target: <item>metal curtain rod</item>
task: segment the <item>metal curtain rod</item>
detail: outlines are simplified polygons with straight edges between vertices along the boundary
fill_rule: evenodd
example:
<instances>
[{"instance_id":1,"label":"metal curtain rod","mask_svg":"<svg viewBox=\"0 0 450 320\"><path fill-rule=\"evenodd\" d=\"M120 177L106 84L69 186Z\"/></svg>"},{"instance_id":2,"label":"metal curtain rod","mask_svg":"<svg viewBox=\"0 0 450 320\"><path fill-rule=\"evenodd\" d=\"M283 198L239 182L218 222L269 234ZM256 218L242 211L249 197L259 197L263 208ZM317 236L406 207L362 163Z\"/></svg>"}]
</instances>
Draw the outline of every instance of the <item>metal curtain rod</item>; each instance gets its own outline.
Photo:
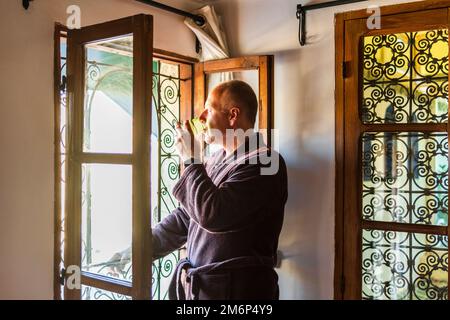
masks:
<instances>
[{"instance_id":1,"label":"metal curtain rod","mask_svg":"<svg viewBox=\"0 0 450 320\"><path fill-rule=\"evenodd\" d=\"M359 2L368 1L369 0L340 0L338 1L332 1L324 3L315 4L309 5L304 5L298 4L297 7L296 15L299 20L299 41L301 46L304 46L306 43L306 12L309 11L319 9L336 6Z\"/></svg>"},{"instance_id":2,"label":"metal curtain rod","mask_svg":"<svg viewBox=\"0 0 450 320\"><path fill-rule=\"evenodd\" d=\"M196 15L179 9L151 0L135 0L137 1L157 8L177 14L186 17L188 17L194 20L194 21L197 25L201 26L205 23L205 19L204 17L200 15Z\"/></svg>"},{"instance_id":3,"label":"metal curtain rod","mask_svg":"<svg viewBox=\"0 0 450 320\"><path fill-rule=\"evenodd\" d=\"M174 13L185 17L188 17L194 20L194 21L197 25L201 26L205 23L205 19L203 16L199 15L192 14L188 12L172 7L169 6L155 1L149 0L135 0L137 1L154 7ZM24 9L28 9L30 4L30 1L34 1L32 0L22 0L22 4L24 8Z\"/></svg>"}]
</instances>

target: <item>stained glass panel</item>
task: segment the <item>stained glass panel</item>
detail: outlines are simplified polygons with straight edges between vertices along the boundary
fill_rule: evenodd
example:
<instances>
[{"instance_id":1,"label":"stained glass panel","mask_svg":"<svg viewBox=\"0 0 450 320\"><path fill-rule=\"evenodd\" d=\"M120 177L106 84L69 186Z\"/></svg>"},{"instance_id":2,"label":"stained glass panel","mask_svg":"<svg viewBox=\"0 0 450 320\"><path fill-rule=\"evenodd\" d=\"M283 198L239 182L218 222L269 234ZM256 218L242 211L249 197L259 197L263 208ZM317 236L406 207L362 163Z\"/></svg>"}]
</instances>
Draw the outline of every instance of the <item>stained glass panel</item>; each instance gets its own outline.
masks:
<instances>
[{"instance_id":1,"label":"stained glass panel","mask_svg":"<svg viewBox=\"0 0 450 320\"><path fill-rule=\"evenodd\" d=\"M448 300L448 237L439 235L373 230L363 230L362 255L362 293L363 299L389 300Z\"/></svg>"},{"instance_id":2,"label":"stained glass panel","mask_svg":"<svg viewBox=\"0 0 450 320\"><path fill-rule=\"evenodd\" d=\"M362 119L364 123L440 123L447 122L448 98L448 29L443 29L426 31L371 36L363 37L363 86ZM386 117L389 106L393 108L392 117Z\"/></svg>"},{"instance_id":3,"label":"stained glass panel","mask_svg":"<svg viewBox=\"0 0 450 320\"><path fill-rule=\"evenodd\" d=\"M446 226L448 222L448 139L446 133L396 133L364 133L362 140L363 153L362 158L363 195L362 216L365 220L419 224L442 225Z\"/></svg>"}]
</instances>

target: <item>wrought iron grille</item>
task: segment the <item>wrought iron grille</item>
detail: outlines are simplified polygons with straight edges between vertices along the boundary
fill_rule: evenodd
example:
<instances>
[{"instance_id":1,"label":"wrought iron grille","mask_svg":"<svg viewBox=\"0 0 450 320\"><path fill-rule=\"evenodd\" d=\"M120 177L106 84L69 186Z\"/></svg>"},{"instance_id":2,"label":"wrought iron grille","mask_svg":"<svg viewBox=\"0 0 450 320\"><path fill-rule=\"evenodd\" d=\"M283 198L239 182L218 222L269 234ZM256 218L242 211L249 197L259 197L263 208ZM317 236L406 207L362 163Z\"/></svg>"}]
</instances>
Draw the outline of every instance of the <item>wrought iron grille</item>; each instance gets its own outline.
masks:
<instances>
[{"instance_id":1,"label":"wrought iron grille","mask_svg":"<svg viewBox=\"0 0 450 320\"><path fill-rule=\"evenodd\" d=\"M447 122L448 99L448 29L416 32L391 34L364 37L363 46L363 86L362 119L364 123L440 123ZM385 118L386 109L393 106L393 119Z\"/></svg>"},{"instance_id":2,"label":"wrought iron grille","mask_svg":"<svg viewBox=\"0 0 450 320\"><path fill-rule=\"evenodd\" d=\"M175 140L176 134L175 127L176 123L180 121L180 80L179 65L165 62L158 60L153 63L154 67L153 86L153 115L156 115L156 125L157 131L152 134L157 138L158 148L158 158L156 161L158 170L157 189L157 204L153 211L152 224L154 225L159 222L172 212L178 205L177 200L172 196L171 190L178 179L180 174L180 161L175 149ZM168 287L176 264L180 258L180 251L178 250L154 262L152 270L152 295L154 300L163 300L168 299Z\"/></svg>"},{"instance_id":3,"label":"wrought iron grille","mask_svg":"<svg viewBox=\"0 0 450 320\"><path fill-rule=\"evenodd\" d=\"M82 292L82 299L85 300L131 300L133 299L129 296L120 294L113 292L100 289L88 286L82 286L81 290Z\"/></svg>"},{"instance_id":4,"label":"wrought iron grille","mask_svg":"<svg viewBox=\"0 0 450 320\"><path fill-rule=\"evenodd\" d=\"M66 54L67 47L66 45L65 38L60 37L60 80L59 79L60 87L60 116L58 125L59 137L60 165L59 163L60 175L60 202L59 206L60 210L60 245L60 259L59 270L64 270L64 261L65 225L65 198L66 176L66 162L65 164L66 156L67 126L67 77ZM60 290L61 299L64 299L64 287L61 283Z\"/></svg>"},{"instance_id":5,"label":"wrought iron grille","mask_svg":"<svg viewBox=\"0 0 450 320\"><path fill-rule=\"evenodd\" d=\"M362 157L363 161L363 189L363 203L362 214L364 219L380 221L419 224L447 225L448 221L448 139L446 133L404 133L364 133L362 140L364 148ZM385 163L392 163L386 168Z\"/></svg>"},{"instance_id":6,"label":"wrought iron grille","mask_svg":"<svg viewBox=\"0 0 450 320\"><path fill-rule=\"evenodd\" d=\"M448 226L448 133L399 132L364 132L360 141L362 153L362 198L361 217L365 220L392 223L422 224L438 226ZM361 107L360 112L362 122L373 124L423 123L434 124L447 122L448 104L448 29L367 36L363 38L361 51L362 65ZM448 237L440 235L377 230L368 228L362 230L362 299L400 299L421 300L448 299Z\"/></svg>"},{"instance_id":7,"label":"wrought iron grille","mask_svg":"<svg viewBox=\"0 0 450 320\"><path fill-rule=\"evenodd\" d=\"M375 230L363 230L362 279L363 285L363 299L423 300L448 300L447 284L448 280L448 236Z\"/></svg>"}]
</instances>

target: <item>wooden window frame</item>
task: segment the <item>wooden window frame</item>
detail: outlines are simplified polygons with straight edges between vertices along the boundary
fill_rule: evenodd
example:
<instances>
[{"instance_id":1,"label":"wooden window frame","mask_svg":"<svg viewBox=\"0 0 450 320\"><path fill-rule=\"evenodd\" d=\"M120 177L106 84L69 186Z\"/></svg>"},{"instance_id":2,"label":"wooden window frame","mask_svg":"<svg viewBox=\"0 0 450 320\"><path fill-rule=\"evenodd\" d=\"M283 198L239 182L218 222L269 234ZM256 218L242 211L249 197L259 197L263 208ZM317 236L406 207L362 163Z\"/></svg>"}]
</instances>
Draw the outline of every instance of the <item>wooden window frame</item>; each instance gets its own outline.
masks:
<instances>
[{"instance_id":1,"label":"wooden window frame","mask_svg":"<svg viewBox=\"0 0 450 320\"><path fill-rule=\"evenodd\" d=\"M60 266L62 261L61 240L62 215L60 186L61 180L61 150L60 146L61 132L60 118L61 98L60 92L61 64L61 57L60 53L61 41L61 37L67 37L68 28L56 22L54 36L54 143L55 147L54 152L55 173L54 180L54 283L54 300L61 300L62 296L61 287L61 273ZM193 76L194 64L198 62L198 59L186 56L160 49L154 47L153 54L153 59L177 63L180 67L180 77L187 80L180 83L180 108L183 117L187 119L192 117L193 113ZM102 276L94 276L88 277L82 274L82 281L85 285L99 287L97 288L116 292L123 295L132 295L131 289L130 285L119 280L116 284L107 279L110 283L105 286ZM111 154L106 162L104 155L92 154L86 161L90 163L116 163L131 162L131 155Z\"/></svg>"},{"instance_id":2,"label":"wooden window frame","mask_svg":"<svg viewBox=\"0 0 450 320\"><path fill-rule=\"evenodd\" d=\"M61 134L61 123L60 119L61 113L61 96L60 92L61 66L61 38L66 36L68 29L64 26L56 22L54 33L54 248L53 253L54 257L53 280L53 296L54 300L61 300L61 284L60 266L62 261L61 242L61 229L62 225L61 200L62 199L60 190L61 178L61 148L60 144Z\"/></svg>"},{"instance_id":3,"label":"wooden window frame","mask_svg":"<svg viewBox=\"0 0 450 320\"><path fill-rule=\"evenodd\" d=\"M344 299L358 299L358 292L348 293L349 283L360 283L361 279L349 279L344 262L344 250L355 250L360 248L345 242L345 234L353 231L345 230L344 226L348 227L349 221L344 221L345 213L344 203L345 199L345 182L348 177L345 171L345 112L345 102L346 96L345 89L346 75L350 76L359 68L356 61L347 61L345 55L345 49L349 44L345 43L346 23L353 20L369 18L372 14L365 9L354 11L344 12L335 15L335 161L336 165L335 178L335 256L334 279L334 298L339 300ZM381 7L381 22L388 20L393 25L402 23L401 18L396 15L439 9L446 9L450 18L450 2L442 0L430 0L419 2L409 3L385 6ZM392 125L387 124L383 125L364 125L369 131L371 127L377 131L383 126L382 130L387 132L394 131L423 131L425 125L417 124L398 124ZM449 123L434 125L439 131L450 132L450 117ZM450 236L450 227L438 227L440 233ZM416 231L421 230L426 231L431 230L426 226L416 226L409 231ZM361 221L357 221L353 228L361 229ZM371 224L372 228L376 224L383 229L383 222ZM381 32L385 33L388 29L382 29ZM358 157L358 155L351 155L351 157ZM447 28L450 23L447 19ZM350 276L354 278L360 275ZM399 229L406 230L408 227Z\"/></svg>"},{"instance_id":4,"label":"wooden window frame","mask_svg":"<svg viewBox=\"0 0 450 320\"><path fill-rule=\"evenodd\" d=\"M66 201L66 212L65 223L66 238L65 243L65 262L66 266L75 265L80 266L81 260L81 171L82 163L95 162L113 164L118 163L132 166L132 253L133 279L131 285L112 280L105 281L96 276L91 275L82 272L81 284L88 282L98 288L116 292L120 290L134 299L151 299L151 261L152 253L151 232L147 226L151 226L150 211L150 170L149 157L151 144L150 135L151 129L150 116L151 112L150 108L152 93L147 90L152 84L152 62L147 58L153 54L153 16L140 14L136 16L121 19L68 31L67 64L69 118L68 123L71 128L68 145L67 182L68 191ZM128 155L115 155L83 152L83 140L84 78L84 69L85 54L84 45L95 41L123 36L129 34L133 34L133 113L132 152ZM65 286L64 299L81 299L81 290L77 289L70 290Z\"/></svg>"}]
</instances>

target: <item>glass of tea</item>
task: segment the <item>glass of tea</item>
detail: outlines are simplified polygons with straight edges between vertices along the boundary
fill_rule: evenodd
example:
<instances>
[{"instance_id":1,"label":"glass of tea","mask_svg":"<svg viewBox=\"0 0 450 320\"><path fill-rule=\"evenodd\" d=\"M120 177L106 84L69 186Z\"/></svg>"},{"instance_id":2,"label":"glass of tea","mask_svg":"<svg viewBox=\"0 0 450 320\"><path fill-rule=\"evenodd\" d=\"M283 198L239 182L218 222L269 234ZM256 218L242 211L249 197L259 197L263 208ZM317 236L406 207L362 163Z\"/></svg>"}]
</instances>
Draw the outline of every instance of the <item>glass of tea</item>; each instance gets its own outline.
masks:
<instances>
[{"instance_id":1,"label":"glass of tea","mask_svg":"<svg viewBox=\"0 0 450 320\"><path fill-rule=\"evenodd\" d=\"M203 133L207 130L206 124L201 121L198 117L197 117L190 120L189 121L190 126L195 136L196 135Z\"/></svg>"}]
</instances>

